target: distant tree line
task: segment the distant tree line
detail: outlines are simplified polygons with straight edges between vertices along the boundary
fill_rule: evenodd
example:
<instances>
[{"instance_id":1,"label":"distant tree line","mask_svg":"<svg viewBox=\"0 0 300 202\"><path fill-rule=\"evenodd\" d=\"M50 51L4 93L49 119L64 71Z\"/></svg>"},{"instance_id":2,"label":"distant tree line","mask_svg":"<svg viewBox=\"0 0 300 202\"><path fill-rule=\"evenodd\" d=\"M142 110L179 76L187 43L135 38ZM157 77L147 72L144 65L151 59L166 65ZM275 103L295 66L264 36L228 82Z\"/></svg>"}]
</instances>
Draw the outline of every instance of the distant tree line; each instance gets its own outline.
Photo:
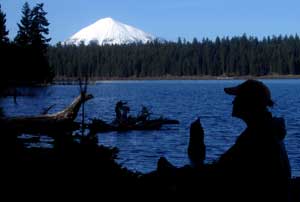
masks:
<instances>
[{"instance_id":1,"label":"distant tree line","mask_svg":"<svg viewBox=\"0 0 300 202\"><path fill-rule=\"evenodd\" d=\"M54 75L49 65L49 62L47 56L49 38L46 37L49 33L48 27L49 23L46 18L46 13L43 8L43 4L37 4L31 9L27 1L22 8L22 17L18 26L18 32L14 40L10 41L8 37L8 31L6 27L6 14L2 11L0 5L0 52L1 58L0 62L1 72L0 77L1 87L10 86L46 83L51 81Z\"/></svg>"},{"instance_id":2,"label":"distant tree line","mask_svg":"<svg viewBox=\"0 0 300 202\"><path fill-rule=\"evenodd\" d=\"M27 1L22 8L22 17L18 26L19 30L13 42L8 40L8 31L5 26L6 20L0 6L0 51L1 59L0 64L2 71L0 78L1 82L16 83L48 83L55 77L71 77L76 78L81 76L98 77L142 77L193 76L203 76L207 75L218 76L230 76L283 74L300 74L300 43L299 36L278 36L266 37L260 40L255 37L248 36L217 38L215 40L203 39L199 41L195 38L192 42L180 39L176 42L165 42L155 41L145 44L109 45L99 46L95 41L86 46L82 44L78 46L59 44L49 47L48 29L49 23L46 18L46 13L43 8L43 4L37 4L31 9Z\"/></svg>"},{"instance_id":3,"label":"distant tree line","mask_svg":"<svg viewBox=\"0 0 300 202\"><path fill-rule=\"evenodd\" d=\"M192 42L186 41L179 38L177 42L163 42L156 41L146 44L110 45L100 46L93 42L87 46L82 44L78 46L74 45L64 45L60 43L50 47L48 53L50 66L54 69L56 76L63 77L77 77L83 74L92 77L152 77L175 76L201 76L205 75L220 76L232 76L253 75L257 76L273 74L300 74L300 40L298 36L279 36L267 37L260 40L255 37L249 37L244 35L240 37L222 38L217 37L214 41L207 39L199 41L195 38Z\"/></svg>"}]
</instances>

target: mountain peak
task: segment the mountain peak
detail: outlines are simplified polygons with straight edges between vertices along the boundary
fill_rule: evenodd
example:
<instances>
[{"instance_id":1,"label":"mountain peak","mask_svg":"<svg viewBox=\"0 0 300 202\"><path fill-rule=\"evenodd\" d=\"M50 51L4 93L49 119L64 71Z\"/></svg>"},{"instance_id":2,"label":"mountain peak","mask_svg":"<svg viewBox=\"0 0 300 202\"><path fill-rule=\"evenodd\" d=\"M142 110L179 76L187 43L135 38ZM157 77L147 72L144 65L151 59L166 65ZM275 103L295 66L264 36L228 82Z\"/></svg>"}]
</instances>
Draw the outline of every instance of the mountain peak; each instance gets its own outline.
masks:
<instances>
[{"instance_id":1,"label":"mountain peak","mask_svg":"<svg viewBox=\"0 0 300 202\"><path fill-rule=\"evenodd\" d=\"M74 44L78 45L82 42L86 45L95 40L99 45L112 44L122 44L137 43L141 42L142 43L146 43L155 39L155 37L139 29L129 25L117 21L110 17L106 17L101 19L90 25L82 29L78 32L69 38L66 42L66 44Z\"/></svg>"},{"instance_id":2,"label":"mountain peak","mask_svg":"<svg viewBox=\"0 0 300 202\"><path fill-rule=\"evenodd\" d=\"M97 23L117 23L117 21L110 17L105 17L107 18L102 18L96 21L94 24Z\"/></svg>"}]
</instances>

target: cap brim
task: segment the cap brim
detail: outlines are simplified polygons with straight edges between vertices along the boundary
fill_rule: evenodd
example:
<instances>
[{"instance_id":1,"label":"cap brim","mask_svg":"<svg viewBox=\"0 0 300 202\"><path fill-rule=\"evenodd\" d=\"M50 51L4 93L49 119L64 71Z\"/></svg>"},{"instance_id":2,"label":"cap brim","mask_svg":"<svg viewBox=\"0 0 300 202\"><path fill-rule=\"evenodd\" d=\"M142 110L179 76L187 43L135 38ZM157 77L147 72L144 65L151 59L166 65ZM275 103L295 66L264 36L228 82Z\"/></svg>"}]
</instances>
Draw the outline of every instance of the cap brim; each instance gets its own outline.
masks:
<instances>
[{"instance_id":1,"label":"cap brim","mask_svg":"<svg viewBox=\"0 0 300 202\"><path fill-rule=\"evenodd\" d=\"M227 87L229 88L224 88L225 93L229 94L230 95L237 95L238 93L238 87Z\"/></svg>"}]
</instances>

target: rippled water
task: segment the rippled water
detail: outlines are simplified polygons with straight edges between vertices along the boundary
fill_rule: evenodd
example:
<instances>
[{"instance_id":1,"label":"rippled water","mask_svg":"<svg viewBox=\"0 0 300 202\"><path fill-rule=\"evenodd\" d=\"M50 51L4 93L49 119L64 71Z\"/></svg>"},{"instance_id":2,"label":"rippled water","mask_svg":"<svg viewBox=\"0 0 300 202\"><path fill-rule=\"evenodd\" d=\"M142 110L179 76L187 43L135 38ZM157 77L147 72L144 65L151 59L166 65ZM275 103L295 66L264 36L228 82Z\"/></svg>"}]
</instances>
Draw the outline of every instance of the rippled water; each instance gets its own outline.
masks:
<instances>
[{"instance_id":1,"label":"rippled water","mask_svg":"<svg viewBox=\"0 0 300 202\"><path fill-rule=\"evenodd\" d=\"M245 127L244 123L238 119L231 117L232 102L233 98L222 91L224 87L235 85L243 81L237 80L201 80L197 81L181 80L175 81L115 81L99 82L95 85L89 86L89 92L93 94L95 98L89 101L86 105L87 118L100 118L110 122L114 117L114 105L119 100L125 100L131 108L130 114L136 115L142 105L149 106L154 116L164 115L166 117L179 120L181 124L165 126L159 131L137 131L117 133L118 132L103 133L98 135L100 143L107 146L116 146L120 149L118 162L130 169L148 173L156 168L156 163L160 156L164 156L175 165L182 166L188 163L186 150L188 142L189 124L199 116L205 130L205 140L207 151L207 163L215 160L234 143L237 136L242 132ZM285 118L287 127L286 145L292 168L292 176L300 176L300 97L300 80L264 80L265 84L270 87L276 106L271 110L273 114ZM17 106L12 99L8 99L1 103L5 106L7 115L36 114L41 112L43 108L56 104L49 113L60 110L70 103L79 92L78 86L72 85L55 85L48 88L34 97L19 97Z\"/></svg>"}]
</instances>

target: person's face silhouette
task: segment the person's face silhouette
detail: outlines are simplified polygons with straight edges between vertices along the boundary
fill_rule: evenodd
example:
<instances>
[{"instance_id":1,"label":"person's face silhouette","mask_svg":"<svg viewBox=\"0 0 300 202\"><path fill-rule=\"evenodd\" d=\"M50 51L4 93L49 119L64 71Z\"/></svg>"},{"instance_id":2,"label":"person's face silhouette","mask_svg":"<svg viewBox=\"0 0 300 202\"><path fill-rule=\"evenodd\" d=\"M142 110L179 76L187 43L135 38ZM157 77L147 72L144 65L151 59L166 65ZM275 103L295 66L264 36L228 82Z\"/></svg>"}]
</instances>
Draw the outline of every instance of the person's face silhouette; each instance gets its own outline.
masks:
<instances>
[{"instance_id":1,"label":"person's face silhouette","mask_svg":"<svg viewBox=\"0 0 300 202\"><path fill-rule=\"evenodd\" d=\"M234 98L234 99L232 103L233 104L232 115L234 117L241 118L241 119L245 118L245 114L246 116L248 109L249 111L247 104L246 105L246 100L242 97L238 95Z\"/></svg>"}]
</instances>

